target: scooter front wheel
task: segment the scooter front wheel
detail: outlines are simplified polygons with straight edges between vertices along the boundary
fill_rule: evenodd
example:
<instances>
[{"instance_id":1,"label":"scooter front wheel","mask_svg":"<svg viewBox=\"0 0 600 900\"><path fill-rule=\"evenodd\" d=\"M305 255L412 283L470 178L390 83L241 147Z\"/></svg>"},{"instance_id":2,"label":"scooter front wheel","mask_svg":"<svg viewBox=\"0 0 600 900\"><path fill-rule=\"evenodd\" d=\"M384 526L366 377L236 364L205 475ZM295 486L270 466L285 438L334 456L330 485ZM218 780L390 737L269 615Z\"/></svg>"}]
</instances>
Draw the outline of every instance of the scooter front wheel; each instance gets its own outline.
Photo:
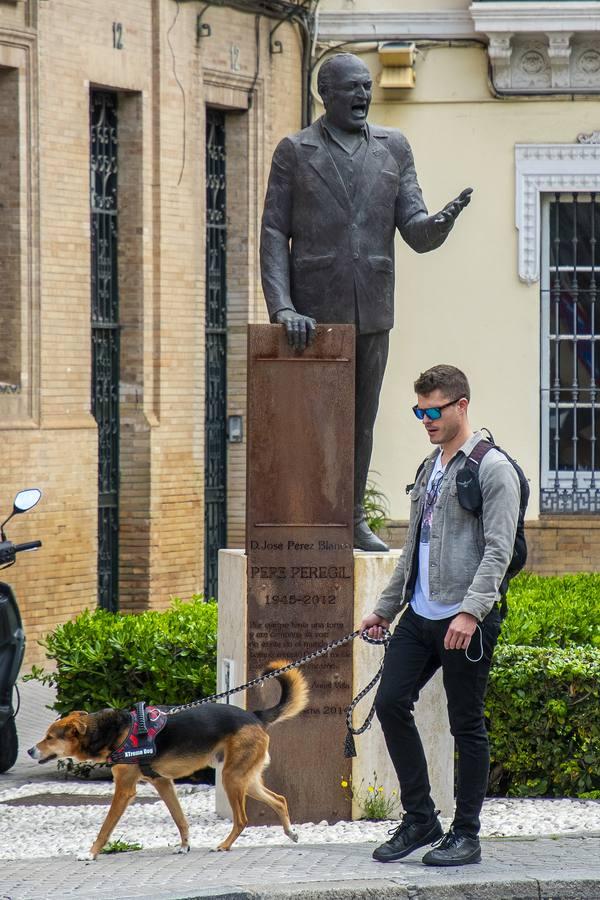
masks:
<instances>
[{"instance_id":1,"label":"scooter front wheel","mask_svg":"<svg viewBox=\"0 0 600 900\"><path fill-rule=\"evenodd\" d=\"M16 762L18 754L18 740L15 719L11 717L0 730L0 773L3 773L13 767Z\"/></svg>"}]
</instances>

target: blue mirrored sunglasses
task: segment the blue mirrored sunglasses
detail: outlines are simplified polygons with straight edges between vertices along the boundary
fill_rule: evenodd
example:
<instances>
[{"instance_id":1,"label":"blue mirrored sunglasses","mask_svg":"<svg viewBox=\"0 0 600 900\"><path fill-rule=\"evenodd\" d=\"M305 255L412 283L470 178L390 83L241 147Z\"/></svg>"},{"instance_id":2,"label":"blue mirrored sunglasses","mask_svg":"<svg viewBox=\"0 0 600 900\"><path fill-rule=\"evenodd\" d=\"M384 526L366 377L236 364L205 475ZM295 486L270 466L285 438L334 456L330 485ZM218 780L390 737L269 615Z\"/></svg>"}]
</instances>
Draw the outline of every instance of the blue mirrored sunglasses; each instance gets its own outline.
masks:
<instances>
[{"instance_id":1,"label":"blue mirrored sunglasses","mask_svg":"<svg viewBox=\"0 0 600 900\"><path fill-rule=\"evenodd\" d=\"M412 409L417 419L422 421L426 414L430 420L435 420L441 418L442 410L457 403L462 398L460 397L454 400L440 406L423 409L418 407L418 405L413 406Z\"/></svg>"}]
</instances>

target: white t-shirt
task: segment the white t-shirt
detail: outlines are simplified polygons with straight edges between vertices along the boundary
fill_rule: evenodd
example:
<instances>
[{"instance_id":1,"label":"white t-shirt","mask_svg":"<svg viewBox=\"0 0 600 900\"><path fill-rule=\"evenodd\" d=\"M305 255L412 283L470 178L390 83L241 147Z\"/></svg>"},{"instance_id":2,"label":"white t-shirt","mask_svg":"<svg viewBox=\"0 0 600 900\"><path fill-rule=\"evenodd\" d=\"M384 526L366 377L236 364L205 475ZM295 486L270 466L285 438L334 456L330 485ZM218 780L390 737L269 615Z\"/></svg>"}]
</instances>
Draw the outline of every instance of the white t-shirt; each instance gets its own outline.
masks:
<instances>
[{"instance_id":1,"label":"white t-shirt","mask_svg":"<svg viewBox=\"0 0 600 900\"><path fill-rule=\"evenodd\" d=\"M431 526L434 510L442 485L446 467L441 464L442 453L440 449L427 485L425 504L421 525L418 568L417 577L411 604L415 613L428 619L437 620L455 616L460 610L462 602L450 605L430 600L429 576L430 538Z\"/></svg>"}]
</instances>

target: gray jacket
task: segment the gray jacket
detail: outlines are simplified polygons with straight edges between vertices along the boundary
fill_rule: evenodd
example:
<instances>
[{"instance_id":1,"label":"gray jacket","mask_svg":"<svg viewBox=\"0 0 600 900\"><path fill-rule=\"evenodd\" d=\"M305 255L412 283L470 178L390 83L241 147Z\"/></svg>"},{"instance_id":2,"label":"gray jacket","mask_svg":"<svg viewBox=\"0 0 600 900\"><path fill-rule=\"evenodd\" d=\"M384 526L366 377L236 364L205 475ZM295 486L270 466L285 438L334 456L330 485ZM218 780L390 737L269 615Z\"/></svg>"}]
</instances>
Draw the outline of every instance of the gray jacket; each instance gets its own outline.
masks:
<instances>
[{"instance_id":1,"label":"gray jacket","mask_svg":"<svg viewBox=\"0 0 600 900\"><path fill-rule=\"evenodd\" d=\"M490 450L480 463L479 478L483 501L483 515L479 518L460 507L457 495L456 476L472 449L484 435L477 431L458 451L448 463L431 523L429 574L431 600L451 605L462 602L461 611L473 614L481 622L499 598L499 588L512 557L520 503L520 488L517 474L510 462L497 450ZM437 448L427 459L410 494L411 508L406 542L392 578L380 597L374 612L389 621L393 620L400 610L412 597L418 561L420 527L427 484L438 452Z\"/></svg>"}]
</instances>

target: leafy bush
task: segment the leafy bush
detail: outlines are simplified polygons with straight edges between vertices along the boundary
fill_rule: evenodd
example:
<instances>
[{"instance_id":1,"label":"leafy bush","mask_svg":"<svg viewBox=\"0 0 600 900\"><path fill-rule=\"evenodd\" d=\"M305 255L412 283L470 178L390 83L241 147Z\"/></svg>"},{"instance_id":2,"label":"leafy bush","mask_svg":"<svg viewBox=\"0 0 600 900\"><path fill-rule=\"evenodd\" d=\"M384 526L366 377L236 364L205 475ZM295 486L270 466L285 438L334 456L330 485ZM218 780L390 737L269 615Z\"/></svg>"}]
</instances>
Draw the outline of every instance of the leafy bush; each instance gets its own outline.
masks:
<instances>
[{"instance_id":1,"label":"leafy bush","mask_svg":"<svg viewBox=\"0 0 600 900\"><path fill-rule=\"evenodd\" d=\"M567 647L573 645L594 645L600 649L600 574L581 573L559 577L544 577L524 572L511 582L508 597L508 614L503 624L500 643L514 645Z\"/></svg>"},{"instance_id":2,"label":"leafy bush","mask_svg":"<svg viewBox=\"0 0 600 900\"><path fill-rule=\"evenodd\" d=\"M374 531L378 531L382 528L389 516L389 501L383 490L381 490L370 476L367 482L363 502L363 506L367 523L370 529ZM378 475L380 474L375 471L368 473Z\"/></svg>"},{"instance_id":3,"label":"leafy bush","mask_svg":"<svg viewBox=\"0 0 600 900\"><path fill-rule=\"evenodd\" d=\"M486 710L489 721L491 752L490 792L519 796L600 796L600 718L598 712L600 693L600 651L592 647L547 648L518 646L498 646L492 668Z\"/></svg>"},{"instance_id":4,"label":"leafy bush","mask_svg":"<svg viewBox=\"0 0 600 900\"><path fill-rule=\"evenodd\" d=\"M62 714L76 709L93 711L106 707L125 708L141 700L158 704L179 704L214 694L216 683L217 606L214 601L206 602L198 595L188 604L176 599L165 612L149 611L136 615L115 614L101 609L85 611L74 620L59 626L42 641L47 657L56 662L56 671L45 672L43 668L34 666L30 677L57 686L57 698L54 708Z\"/></svg>"}]
</instances>

